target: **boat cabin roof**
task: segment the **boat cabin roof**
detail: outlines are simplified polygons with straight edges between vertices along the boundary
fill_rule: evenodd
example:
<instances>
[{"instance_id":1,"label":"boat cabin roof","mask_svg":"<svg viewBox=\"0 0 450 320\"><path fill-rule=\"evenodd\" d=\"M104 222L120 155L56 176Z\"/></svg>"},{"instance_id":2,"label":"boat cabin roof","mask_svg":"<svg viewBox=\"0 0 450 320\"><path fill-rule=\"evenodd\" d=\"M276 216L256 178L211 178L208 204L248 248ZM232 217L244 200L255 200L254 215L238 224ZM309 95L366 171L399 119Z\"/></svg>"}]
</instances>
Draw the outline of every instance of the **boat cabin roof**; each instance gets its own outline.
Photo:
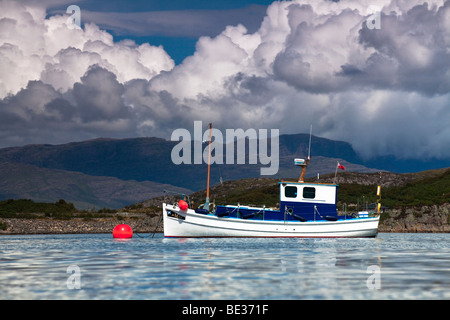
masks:
<instances>
[{"instance_id":1,"label":"boat cabin roof","mask_svg":"<svg viewBox=\"0 0 450 320\"><path fill-rule=\"evenodd\" d=\"M340 185L328 183L310 182L304 182L286 181L280 181L279 184L285 185L289 184L302 185L318 185L329 186L333 186L337 187Z\"/></svg>"}]
</instances>

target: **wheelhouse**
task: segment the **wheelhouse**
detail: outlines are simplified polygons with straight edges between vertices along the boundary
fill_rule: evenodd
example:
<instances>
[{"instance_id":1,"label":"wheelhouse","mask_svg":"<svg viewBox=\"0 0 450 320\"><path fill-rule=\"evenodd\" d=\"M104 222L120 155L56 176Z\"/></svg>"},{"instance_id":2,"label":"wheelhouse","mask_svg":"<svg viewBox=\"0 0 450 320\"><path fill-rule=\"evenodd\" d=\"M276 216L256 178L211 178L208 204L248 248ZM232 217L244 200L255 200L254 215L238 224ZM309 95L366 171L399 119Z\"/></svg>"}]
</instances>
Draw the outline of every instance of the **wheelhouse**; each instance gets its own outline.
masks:
<instances>
[{"instance_id":1,"label":"wheelhouse","mask_svg":"<svg viewBox=\"0 0 450 320\"><path fill-rule=\"evenodd\" d=\"M301 182L280 182L280 212L286 211L290 215L299 220L336 220L338 216L336 204L337 200L337 191L338 185L332 184L309 183Z\"/></svg>"}]
</instances>

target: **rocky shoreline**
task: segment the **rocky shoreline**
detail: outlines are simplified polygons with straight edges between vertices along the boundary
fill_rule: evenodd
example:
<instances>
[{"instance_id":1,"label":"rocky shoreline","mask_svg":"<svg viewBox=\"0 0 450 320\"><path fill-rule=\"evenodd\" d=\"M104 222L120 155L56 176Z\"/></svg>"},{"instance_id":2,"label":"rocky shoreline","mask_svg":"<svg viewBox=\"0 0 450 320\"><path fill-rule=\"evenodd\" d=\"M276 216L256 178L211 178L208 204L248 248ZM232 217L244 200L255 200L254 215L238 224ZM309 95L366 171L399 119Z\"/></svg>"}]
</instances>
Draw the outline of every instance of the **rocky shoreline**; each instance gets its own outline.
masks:
<instances>
[{"instance_id":1,"label":"rocky shoreline","mask_svg":"<svg viewBox=\"0 0 450 320\"><path fill-rule=\"evenodd\" d=\"M115 226L119 224L127 224L132 228L134 233L153 233L159 221L159 216L149 217L143 215L142 217L130 219L123 219L119 220L115 218L96 218L88 219L74 218L67 220L60 220L51 218L33 219L25 219L7 218L1 219L6 225L6 230L0 230L0 235L6 235L45 234L81 234L112 233ZM155 232L163 232L163 223L161 222Z\"/></svg>"},{"instance_id":2,"label":"rocky shoreline","mask_svg":"<svg viewBox=\"0 0 450 320\"><path fill-rule=\"evenodd\" d=\"M6 218L0 219L6 226L6 230L0 230L0 235L27 234L75 234L98 233L111 233L116 225L123 223L130 225L135 233L150 233L154 232L160 218L158 215L149 216L145 214L141 214L119 219L117 217L103 218L92 218L88 219L78 218L74 218L66 220L60 220L52 218L19 219L13 218ZM396 209L392 209L382 215L379 228L379 232L406 233L450 233L450 203L442 205L426 206ZM155 232L163 232L163 223L161 223Z\"/></svg>"}]
</instances>

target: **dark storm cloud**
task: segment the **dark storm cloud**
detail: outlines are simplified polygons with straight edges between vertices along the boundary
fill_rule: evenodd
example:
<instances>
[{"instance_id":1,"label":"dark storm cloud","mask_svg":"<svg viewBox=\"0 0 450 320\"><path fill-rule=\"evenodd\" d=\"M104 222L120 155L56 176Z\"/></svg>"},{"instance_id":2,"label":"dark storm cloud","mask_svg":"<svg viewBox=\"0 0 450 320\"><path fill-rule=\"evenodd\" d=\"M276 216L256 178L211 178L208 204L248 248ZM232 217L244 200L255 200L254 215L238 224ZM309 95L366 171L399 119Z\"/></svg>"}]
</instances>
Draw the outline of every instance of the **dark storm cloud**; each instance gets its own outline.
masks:
<instances>
[{"instance_id":1,"label":"dark storm cloud","mask_svg":"<svg viewBox=\"0 0 450 320\"><path fill-rule=\"evenodd\" d=\"M81 78L81 83L75 83L72 93L77 105L82 120L86 122L98 120L108 120L129 118L128 107L125 106L122 100L122 95L124 91L123 85L118 82L116 76L112 73L102 68L95 66L89 70L85 76Z\"/></svg>"},{"instance_id":2,"label":"dark storm cloud","mask_svg":"<svg viewBox=\"0 0 450 320\"><path fill-rule=\"evenodd\" d=\"M6 144L14 142L19 144L40 142L57 143L73 140L73 137L84 139L102 136L107 134L118 137L128 134L134 130L136 125L129 107L124 105L122 98L124 87L118 83L114 74L99 67L92 67L82 79L81 83L76 83L73 89L63 94L57 91L51 86L38 81L31 81L26 88L16 94L0 101L0 118L2 123L3 143Z\"/></svg>"},{"instance_id":3,"label":"dark storm cloud","mask_svg":"<svg viewBox=\"0 0 450 320\"><path fill-rule=\"evenodd\" d=\"M372 48L376 51L368 58L364 67L366 77L365 82L370 83L372 74L377 81L373 83L380 83L381 78L386 79L383 86L403 90L421 92L428 94L444 94L450 92L450 52L445 38L449 31L445 29L446 22L448 25L448 13L450 4L448 0L441 8L432 7L426 3L415 6L404 14L400 15L394 13L381 15L382 23L382 29L374 31L364 27L360 29L359 41L365 48Z\"/></svg>"},{"instance_id":4,"label":"dark storm cloud","mask_svg":"<svg viewBox=\"0 0 450 320\"><path fill-rule=\"evenodd\" d=\"M448 31L445 27L448 19L449 1L439 8L426 3L415 6L402 14L394 12L381 14L381 29L368 29L366 17L354 10L344 10L340 14L324 16L318 23L305 18L296 24L290 21L292 29L286 40L285 49L277 55L274 64L275 76L299 89L314 92L342 91L350 88L365 87L376 89L385 88L421 92L428 94L444 94L450 92L450 52L448 48ZM292 19L307 15L311 17L314 13L310 5L291 5L289 17ZM357 42L362 45L366 53L356 58L361 49ZM348 31L344 29L348 21L354 21ZM341 54L346 51L347 57Z\"/></svg>"}]
</instances>

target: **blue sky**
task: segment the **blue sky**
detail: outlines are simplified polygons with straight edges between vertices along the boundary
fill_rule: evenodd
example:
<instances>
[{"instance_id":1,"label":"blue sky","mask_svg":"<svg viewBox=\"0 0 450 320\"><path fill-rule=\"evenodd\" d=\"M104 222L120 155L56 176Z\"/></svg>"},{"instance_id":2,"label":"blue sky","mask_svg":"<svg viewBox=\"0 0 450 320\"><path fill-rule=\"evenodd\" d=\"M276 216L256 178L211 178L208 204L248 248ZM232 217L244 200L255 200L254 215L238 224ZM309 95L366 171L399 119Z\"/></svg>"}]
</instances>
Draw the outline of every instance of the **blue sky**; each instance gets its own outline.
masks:
<instances>
[{"instance_id":1,"label":"blue sky","mask_svg":"<svg viewBox=\"0 0 450 320\"><path fill-rule=\"evenodd\" d=\"M176 64L181 63L184 58L191 55L195 52L195 44L200 36L208 36L213 37L220 33L228 25L242 24L251 32L256 31L265 15L267 6L274 1L268 0L177 0L164 1L156 0L135 0L131 1L117 0L83 0L69 2L80 7L82 16L82 23L92 22L97 24L114 35L115 42L125 39L131 39L140 44L148 42L153 45L162 45L174 60ZM172 17L177 17L175 22L167 19L164 28L155 28L142 21L146 16L158 14L161 16L166 15ZM64 12L68 4L54 4L52 0L48 6L48 15ZM197 29L192 27L192 20L200 22ZM179 23L183 16L186 20L184 27L180 27ZM122 19L127 21L131 25L121 24ZM104 18L106 13L108 17Z\"/></svg>"}]
</instances>

